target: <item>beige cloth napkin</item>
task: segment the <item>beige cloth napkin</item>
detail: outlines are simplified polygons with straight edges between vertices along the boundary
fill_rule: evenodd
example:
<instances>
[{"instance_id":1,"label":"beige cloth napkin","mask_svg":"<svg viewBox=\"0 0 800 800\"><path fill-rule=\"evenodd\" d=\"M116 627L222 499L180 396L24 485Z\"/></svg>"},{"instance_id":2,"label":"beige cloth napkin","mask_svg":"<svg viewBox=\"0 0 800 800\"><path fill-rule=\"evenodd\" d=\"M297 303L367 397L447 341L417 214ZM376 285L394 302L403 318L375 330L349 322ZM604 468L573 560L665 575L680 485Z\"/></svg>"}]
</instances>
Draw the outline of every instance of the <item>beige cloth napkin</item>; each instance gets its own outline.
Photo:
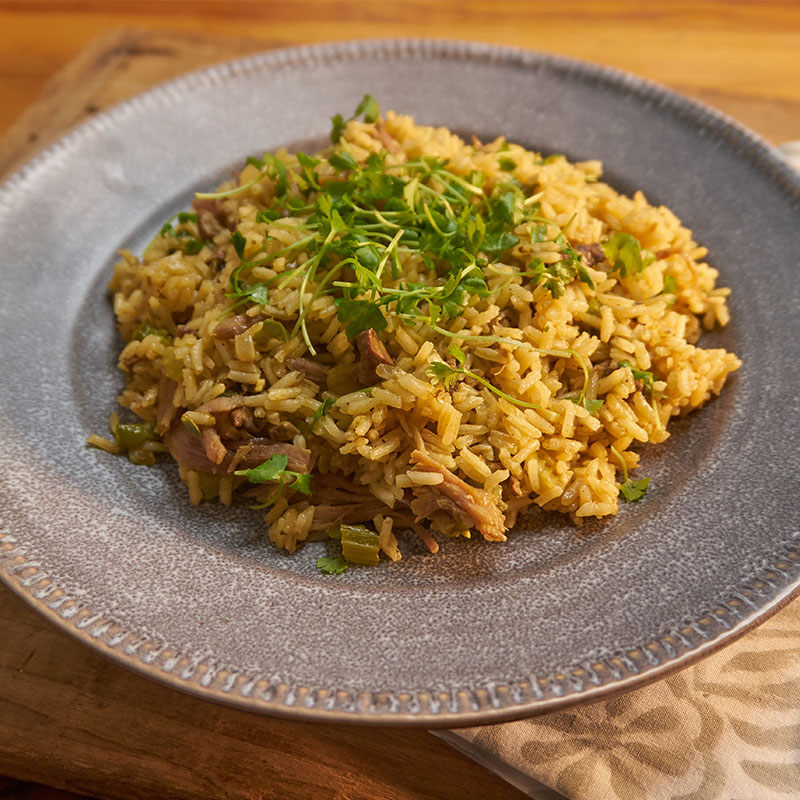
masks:
<instances>
[{"instance_id":1,"label":"beige cloth napkin","mask_svg":"<svg viewBox=\"0 0 800 800\"><path fill-rule=\"evenodd\" d=\"M564 796L572 800L781 800L800 797L800 600L796 600L766 623L714 655L666 679L612 699L519 722L450 731L443 738L539 800Z\"/></svg>"},{"instance_id":2,"label":"beige cloth napkin","mask_svg":"<svg viewBox=\"0 0 800 800\"><path fill-rule=\"evenodd\" d=\"M440 736L537 800L782 800L800 797L800 598L758 628L716 654L668 678L615 698L523 721L443 732ZM800 142L789 143L781 148L784 157L800 171Z\"/></svg>"}]
</instances>

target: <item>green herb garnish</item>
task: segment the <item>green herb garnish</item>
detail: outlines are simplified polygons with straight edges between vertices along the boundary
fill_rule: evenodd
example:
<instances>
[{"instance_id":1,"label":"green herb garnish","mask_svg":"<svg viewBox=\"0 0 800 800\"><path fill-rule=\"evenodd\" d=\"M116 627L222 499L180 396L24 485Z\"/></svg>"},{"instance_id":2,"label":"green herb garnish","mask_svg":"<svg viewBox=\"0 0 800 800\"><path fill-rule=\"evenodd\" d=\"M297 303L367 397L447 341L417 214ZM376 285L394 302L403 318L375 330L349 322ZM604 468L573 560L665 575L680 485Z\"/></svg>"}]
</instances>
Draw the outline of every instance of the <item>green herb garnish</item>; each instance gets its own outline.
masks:
<instances>
[{"instance_id":1,"label":"green herb garnish","mask_svg":"<svg viewBox=\"0 0 800 800\"><path fill-rule=\"evenodd\" d=\"M618 232L614 234L602 245L605 256L611 265L609 272L617 271L622 278L632 275L638 276L648 266L655 260L655 256L647 251L643 251L638 240L630 234Z\"/></svg>"},{"instance_id":2,"label":"green herb garnish","mask_svg":"<svg viewBox=\"0 0 800 800\"><path fill-rule=\"evenodd\" d=\"M274 481L279 482L279 490L276 496L266 503L273 504L282 493L285 487L307 495L311 494L310 482L312 476L307 473L299 473L287 469L289 458L284 454L275 454L261 464L251 469L234 471L234 475L247 477L250 483L259 484Z\"/></svg>"},{"instance_id":3,"label":"green herb garnish","mask_svg":"<svg viewBox=\"0 0 800 800\"><path fill-rule=\"evenodd\" d=\"M369 94L365 94L362 100L356 109L354 113L348 120L344 120L341 114L336 114L331 118L332 128L330 137L333 144L335 144L339 142L346 123L363 115L364 121L368 123L373 123L378 120L380 112L379 106L375 98Z\"/></svg>"},{"instance_id":4,"label":"green herb garnish","mask_svg":"<svg viewBox=\"0 0 800 800\"><path fill-rule=\"evenodd\" d=\"M621 367L626 367L630 369L634 379L642 381L643 388L648 391L652 391L653 389L654 374L652 372L640 370L633 366L629 361L624 360L617 363Z\"/></svg>"},{"instance_id":5,"label":"green herb garnish","mask_svg":"<svg viewBox=\"0 0 800 800\"><path fill-rule=\"evenodd\" d=\"M144 340L148 335L155 335L165 343L172 342L172 337L164 330L153 327L149 321L144 320L137 328L133 335L133 339L140 341Z\"/></svg>"},{"instance_id":6,"label":"green herb garnish","mask_svg":"<svg viewBox=\"0 0 800 800\"><path fill-rule=\"evenodd\" d=\"M324 398L312 416L310 424L310 429L313 430L315 423L323 417L331 408L335 401L333 398Z\"/></svg>"},{"instance_id":7,"label":"green herb garnish","mask_svg":"<svg viewBox=\"0 0 800 800\"><path fill-rule=\"evenodd\" d=\"M316 564L316 568L320 570L323 574L330 575L337 575L346 571L349 567L348 562L340 555L335 557L322 556L317 559Z\"/></svg>"},{"instance_id":8,"label":"green herb garnish","mask_svg":"<svg viewBox=\"0 0 800 800\"><path fill-rule=\"evenodd\" d=\"M442 384L446 390L451 390L461 376L468 377L475 380L500 397L515 405L526 408L537 409L542 407L514 397L506 393L485 379L464 367L466 357L464 351L456 345L451 345L448 351L456 361L458 366L454 367L439 361L434 361L426 368L426 372L433 385Z\"/></svg>"},{"instance_id":9,"label":"green herb garnish","mask_svg":"<svg viewBox=\"0 0 800 800\"><path fill-rule=\"evenodd\" d=\"M631 480L629 477L627 463L619 451L615 447L611 446L609 448L621 464L623 472L623 482L620 486L620 492L628 502L635 502L641 499L645 494L650 482L650 478L648 477L637 480Z\"/></svg>"}]
</instances>

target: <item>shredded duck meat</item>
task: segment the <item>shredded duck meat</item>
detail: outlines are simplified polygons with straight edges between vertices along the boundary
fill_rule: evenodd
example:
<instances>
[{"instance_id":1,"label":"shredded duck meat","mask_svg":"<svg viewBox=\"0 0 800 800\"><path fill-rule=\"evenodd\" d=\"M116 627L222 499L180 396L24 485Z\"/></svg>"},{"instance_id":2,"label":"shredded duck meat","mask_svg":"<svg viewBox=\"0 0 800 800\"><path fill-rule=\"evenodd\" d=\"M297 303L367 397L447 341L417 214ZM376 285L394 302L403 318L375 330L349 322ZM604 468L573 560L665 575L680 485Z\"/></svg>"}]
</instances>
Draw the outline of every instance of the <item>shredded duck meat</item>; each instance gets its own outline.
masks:
<instances>
[{"instance_id":1,"label":"shredded duck meat","mask_svg":"<svg viewBox=\"0 0 800 800\"><path fill-rule=\"evenodd\" d=\"M426 470L439 473L444 478L443 482L433 487L451 500L464 512L468 515L485 539L492 541L506 541L504 516L494 503L490 494L484 490L470 486L436 461L425 450L417 449L412 452L411 456L414 461Z\"/></svg>"}]
</instances>

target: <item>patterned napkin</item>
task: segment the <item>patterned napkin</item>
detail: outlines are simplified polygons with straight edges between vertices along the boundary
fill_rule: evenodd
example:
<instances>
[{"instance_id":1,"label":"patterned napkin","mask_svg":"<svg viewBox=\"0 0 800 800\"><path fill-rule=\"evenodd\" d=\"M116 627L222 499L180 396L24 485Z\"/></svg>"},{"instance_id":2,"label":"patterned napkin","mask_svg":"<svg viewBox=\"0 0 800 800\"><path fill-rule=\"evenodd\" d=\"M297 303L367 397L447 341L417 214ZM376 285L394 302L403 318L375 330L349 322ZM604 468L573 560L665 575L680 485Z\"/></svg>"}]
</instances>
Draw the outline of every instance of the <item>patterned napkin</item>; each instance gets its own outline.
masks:
<instances>
[{"instance_id":1,"label":"patterned napkin","mask_svg":"<svg viewBox=\"0 0 800 800\"><path fill-rule=\"evenodd\" d=\"M778 800L800 796L800 598L758 628L716 654L668 678L616 698L523 721L443 732L436 734L537 800ZM800 171L800 141L781 146L784 157Z\"/></svg>"}]
</instances>

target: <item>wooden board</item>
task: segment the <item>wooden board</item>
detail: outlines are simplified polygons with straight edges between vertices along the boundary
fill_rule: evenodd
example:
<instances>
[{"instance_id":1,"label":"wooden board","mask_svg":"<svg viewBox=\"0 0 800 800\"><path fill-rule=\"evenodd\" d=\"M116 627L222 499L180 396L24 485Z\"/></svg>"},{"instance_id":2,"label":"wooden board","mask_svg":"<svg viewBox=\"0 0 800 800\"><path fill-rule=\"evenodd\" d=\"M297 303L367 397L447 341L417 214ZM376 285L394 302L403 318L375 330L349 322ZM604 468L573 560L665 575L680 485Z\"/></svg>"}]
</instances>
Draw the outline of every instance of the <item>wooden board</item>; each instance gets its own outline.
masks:
<instances>
[{"instance_id":1,"label":"wooden board","mask_svg":"<svg viewBox=\"0 0 800 800\"><path fill-rule=\"evenodd\" d=\"M9 41L0 45L0 88L19 85L7 77L18 73L22 85L34 85L39 79L28 63L48 63L47 58L69 58L101 27L116 23L164 24L198 30L209 27L208 14L216 14L214 28L228 32L248 30L265 38L214 38L199 32L118 29L108 31L79 53L45 88L43 93L7 131L0 149L0 176L22 163L30 155L91 114L163 80L207 64L295 41L373 35L420 33L398 12L401 5L426 21L425 34L456 35L555 50L634 69L652 78L675 78L674 86L733 114L776 141L799 137L800 109L800 13L788 3L735 4L728 18L717 18L720 4L692 3L698 26L688 31L673 3L643 13L644 4L596 3L562 4L483 2L442 3L370 4L312 2L268 3L271 16L252 4L201 5L180 3L0 3L0 30ZM109 798L186 799L285 798L387 799L521 797L520 793L425 732L292 723L229 710L165 688L118 667L54 629L4 588L0 592L0 774ZM783 54L765 70L763 60L752 57L749 77L733 65L735 51L751 38L750 56L768 51L766 28L778 26L773 51ZM717 60L710 75L698 67L703 43L715 43ZM648 32L680 62L672 71L646 39ZM318 22L304 31L296 27L305 14ZM771 8L769 26L752 8ZM583 15L580 30L571 23L577 4ZM37 797L64 798L59 792L44 790ZM24 58L27 48L40 54L39 61ZM187 4L198 13L184 20ZM47 26L36 15L48 12ZM788 68L794 79L781 77Z\"/></svg>"}]
</instances>

